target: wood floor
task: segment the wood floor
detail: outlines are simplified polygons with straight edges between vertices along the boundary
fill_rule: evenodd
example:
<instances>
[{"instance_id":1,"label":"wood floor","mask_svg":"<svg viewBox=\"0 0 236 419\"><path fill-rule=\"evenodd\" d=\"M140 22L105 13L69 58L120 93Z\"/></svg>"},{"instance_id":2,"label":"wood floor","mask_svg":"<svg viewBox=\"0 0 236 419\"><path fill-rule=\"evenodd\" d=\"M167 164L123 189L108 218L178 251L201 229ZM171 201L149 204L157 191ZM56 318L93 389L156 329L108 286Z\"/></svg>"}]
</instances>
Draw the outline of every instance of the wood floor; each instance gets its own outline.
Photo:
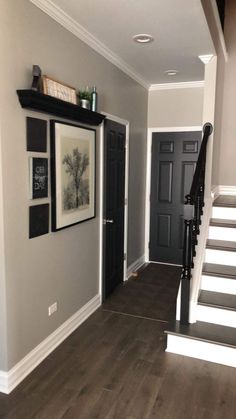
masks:
<instances>
[{"instance_id":1,"label":"wood floor","mask_svg":"<svg viewBox=\"0 0 236 419\"><path fill-rule=\"evenodd\" d=\"M151 265L142 273L137 281L131 281L119 290L97 311L58 348L9 396L0 395L0 418L9 419L91 419L232 419L236 418L236 373L235 369L171 354L164 353L166 343L163 331L173 310L173 290L169 292L170 297L168 303L168 288L171 284L176 287L178 280L163 277L163 269L156 265ZM153 307L153 300L150 305L151 311L147 311L148 303L144 288L145 281L155 288L154 271L156 276L157 288L160 292L160 300L156 297L156 304L162 306L162 299L165 294L166 304L172 305L162 313ZM124 310L132 311L124 293L126 288L132 302L137 299L137 306L142 307L141 301L143 300L143 310L136 314L137 308L130 314ZM114 312L114 307L119 308L124 313ZM161 277L168 285L158 283ZM140 296L136 290L140 288ZM132 288L136 296L132 295ZM160 321L156 318L160 316Z\"/></svg>"}]
</instances>

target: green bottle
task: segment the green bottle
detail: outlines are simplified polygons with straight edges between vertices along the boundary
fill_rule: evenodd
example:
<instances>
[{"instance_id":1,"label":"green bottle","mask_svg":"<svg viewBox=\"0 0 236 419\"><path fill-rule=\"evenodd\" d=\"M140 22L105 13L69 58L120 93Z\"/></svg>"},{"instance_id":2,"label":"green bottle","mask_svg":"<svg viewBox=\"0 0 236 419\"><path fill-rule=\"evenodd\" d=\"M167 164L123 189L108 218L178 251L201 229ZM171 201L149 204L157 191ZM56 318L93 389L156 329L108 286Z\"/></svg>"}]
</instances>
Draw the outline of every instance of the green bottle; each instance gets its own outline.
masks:
<instances>
[{"instance_id":1,"label":"green bottle","mask_svg":"<svg viewBox=\"0 0 236 419\"><path fill-rule=\"evenodd\" d=\"M97 110L97 97L96 86L94 86L93 89L91 96L91 110L96 112Z\"/></svg>"}]
</instances>

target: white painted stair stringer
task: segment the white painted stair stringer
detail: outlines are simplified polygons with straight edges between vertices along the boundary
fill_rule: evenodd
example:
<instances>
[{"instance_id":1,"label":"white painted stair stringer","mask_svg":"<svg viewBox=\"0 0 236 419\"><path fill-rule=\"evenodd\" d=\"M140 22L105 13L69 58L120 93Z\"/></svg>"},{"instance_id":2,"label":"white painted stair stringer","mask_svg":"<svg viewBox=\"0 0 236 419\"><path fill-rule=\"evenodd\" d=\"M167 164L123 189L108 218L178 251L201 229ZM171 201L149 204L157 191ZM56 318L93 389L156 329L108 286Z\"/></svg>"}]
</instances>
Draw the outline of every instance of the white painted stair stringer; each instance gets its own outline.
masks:
<instances>
[{"instance_id":1,"label":"white painted stair stringer","mask_svg":"<svg viewBox=\"0 0 236 419\"><path fill-rule=\"evenodd\" d=\"M192 323L196 322L196 310L199 292L201 284L201 279L203 263L204 263L206 242L208 237L209 222L212 212L212 208L213 198L212 196L205 199L205 205L202 219L202 223L200 227L200 233L198 237L198 244L195 249L196 251L196 256L194 259L194 267L192 270L192 274L190 294L189 322ZM179 292L177 302L177 314L176 319L179 320L180 316L180 289Z\"/></svg>"},{"instance_id":2,"label":"white painted stair stringer","mask_svg":"<svg viewBox=\"0 0 236 419\"><path fill-rule=\"evenodd\" d=\"M209 228L209 239L218 240L231 241L235 241L236 243L236 228L225 227L211 226Z\"/></svg>"},{"instance_id":3,"label":"white painted stair stringer","mask_svg":"<svg viewBox=\"0 0 236 419\"><path fill-rule=\"evenodd\" d=\"M183 336L177 335L168 334L167 345L166 352L177 354L199 359L216 363L236 368L236 348L225 346L220 344L216 344Z\"/></svg>"},{"instance_id":4,"label":"white painted stair stringer","mask_svg":"<svg viewBox=\"0 0 236 419\"><path fill-rule=\"evenodd\" d=\"M207 263L218 264L223 265L236 266L236 255L234 251L232 251L213 249L207 248L205 252L205 262Z\"/></svg>"},{"instance_id":5,"label":"white painted stair stringer","mask_svg":"<svg viewBox=\"0 0 236 419\"><path fill-rule=\"evenodd\" d=\"M197 321L199 321L216 324L235 328L236 326L236 311L227 309L198 304L197 307Z\"/></svg>"},{"instance_id":6,"label":"white painted stair stringer","mask_svg":"<svg viewBox=\"0 0 236 419\"><path fill-rule=\"evenodd\" d=\"M223 277L216 277L209 275L205 275L203 274L202 276L201 289L204 290L208 291L224 293L229 294L236 295L236 279L227 278Z\"/></svg>"}]
</instances>

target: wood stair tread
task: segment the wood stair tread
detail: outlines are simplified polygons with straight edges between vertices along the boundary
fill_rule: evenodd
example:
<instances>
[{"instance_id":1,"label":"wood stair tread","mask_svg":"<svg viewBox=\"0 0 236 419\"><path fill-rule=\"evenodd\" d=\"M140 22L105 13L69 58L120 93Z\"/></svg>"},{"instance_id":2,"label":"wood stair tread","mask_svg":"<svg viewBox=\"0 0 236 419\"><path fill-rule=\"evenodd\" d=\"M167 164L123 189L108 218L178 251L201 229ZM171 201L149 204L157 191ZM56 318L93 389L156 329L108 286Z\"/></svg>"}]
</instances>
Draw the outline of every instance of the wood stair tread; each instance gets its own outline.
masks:
<instances>
[{"instance_id":1,"label":"wood stair tread","mask_svg":"<svg viewBox=\"0 0 236 419\"><path fill-rule=\"evenodd\" d=\"M232 228L236 228L236 220L219 219L215 219L213 217L210 221L210 226L223 227Z\"/></svg>"},{"instance_id":2,"label":"wood stair tread","mask_svg":"<svg viewBox=\"0 0 236 419\"><path fill-rule=\"evenodd\" d=\"M236 196L230 195L221 195L217 197L213 204L214 207L236 207Z\"/></svg>"},{"instance_id":3,"label":"wood stair tread","mask_svg":"<svg viewBox=\"0 0 236 419\"><path fill-rule=\"evenodd\" d=\"M201 290L199 295L198 304L216 308L219 308L229 310L236 311L236 296L231 294L226 294L218 292L216 292Z\"/></svg>"},{"instance_id":4,"label":"wood stair tread","mask_svg":"<svg viewBox=\"0 0 236 419\"><path fill-rule=\"evenodd\" d=\"M172 321L168 326L167 330L165 330L165 334L179 335L184 337L207 342L212 343L218 344L231 347L236 348L236 328L225 326L204 322L197 322L192 324L186 325L180 324L180 321Z\"/></svg>"},{"instance_id":5,"label":"wood stair tread","mask_svg":"<svg viewBox=\"0 0 236 419\"><path fill-rule=\"evenodd\" d=\"M224 265L208 263L205 263L203 266L202 274L204 275L211 276L228 278L232 279L236 279L236 267L234 266Z\"/></svg>"},{"instance_id":6,"label":"wood stair tread","mask_svg":"<svg viewBox=\"0 0 236 419\"><path fill-rule=\"evenodd\" d=\"M209 249L221 250L226 251L236 251L236 242L229 241L219 240L208 239L206 244L206 248Z\"/></svg>"}]
</instances>

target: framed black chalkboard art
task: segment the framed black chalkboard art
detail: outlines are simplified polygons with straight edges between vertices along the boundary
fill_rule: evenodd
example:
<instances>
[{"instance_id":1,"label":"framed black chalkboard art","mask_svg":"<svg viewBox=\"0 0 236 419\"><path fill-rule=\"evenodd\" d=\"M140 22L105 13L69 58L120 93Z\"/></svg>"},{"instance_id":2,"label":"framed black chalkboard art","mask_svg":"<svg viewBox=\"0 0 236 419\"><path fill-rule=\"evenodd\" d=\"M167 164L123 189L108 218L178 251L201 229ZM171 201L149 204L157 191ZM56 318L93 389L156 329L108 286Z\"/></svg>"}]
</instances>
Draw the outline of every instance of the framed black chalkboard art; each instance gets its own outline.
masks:
<instances>
[{"instance_id":1,"label":"framed black chalkboard art","mask_svg":"<svg viewBox=\"0 0 236 419\"><path fill-rule=\"evenodd\" d=\"M48 196L48 159L46 158L32 157L30 159L30 199L47 198Z\"/></svg>"}]
</instances>

